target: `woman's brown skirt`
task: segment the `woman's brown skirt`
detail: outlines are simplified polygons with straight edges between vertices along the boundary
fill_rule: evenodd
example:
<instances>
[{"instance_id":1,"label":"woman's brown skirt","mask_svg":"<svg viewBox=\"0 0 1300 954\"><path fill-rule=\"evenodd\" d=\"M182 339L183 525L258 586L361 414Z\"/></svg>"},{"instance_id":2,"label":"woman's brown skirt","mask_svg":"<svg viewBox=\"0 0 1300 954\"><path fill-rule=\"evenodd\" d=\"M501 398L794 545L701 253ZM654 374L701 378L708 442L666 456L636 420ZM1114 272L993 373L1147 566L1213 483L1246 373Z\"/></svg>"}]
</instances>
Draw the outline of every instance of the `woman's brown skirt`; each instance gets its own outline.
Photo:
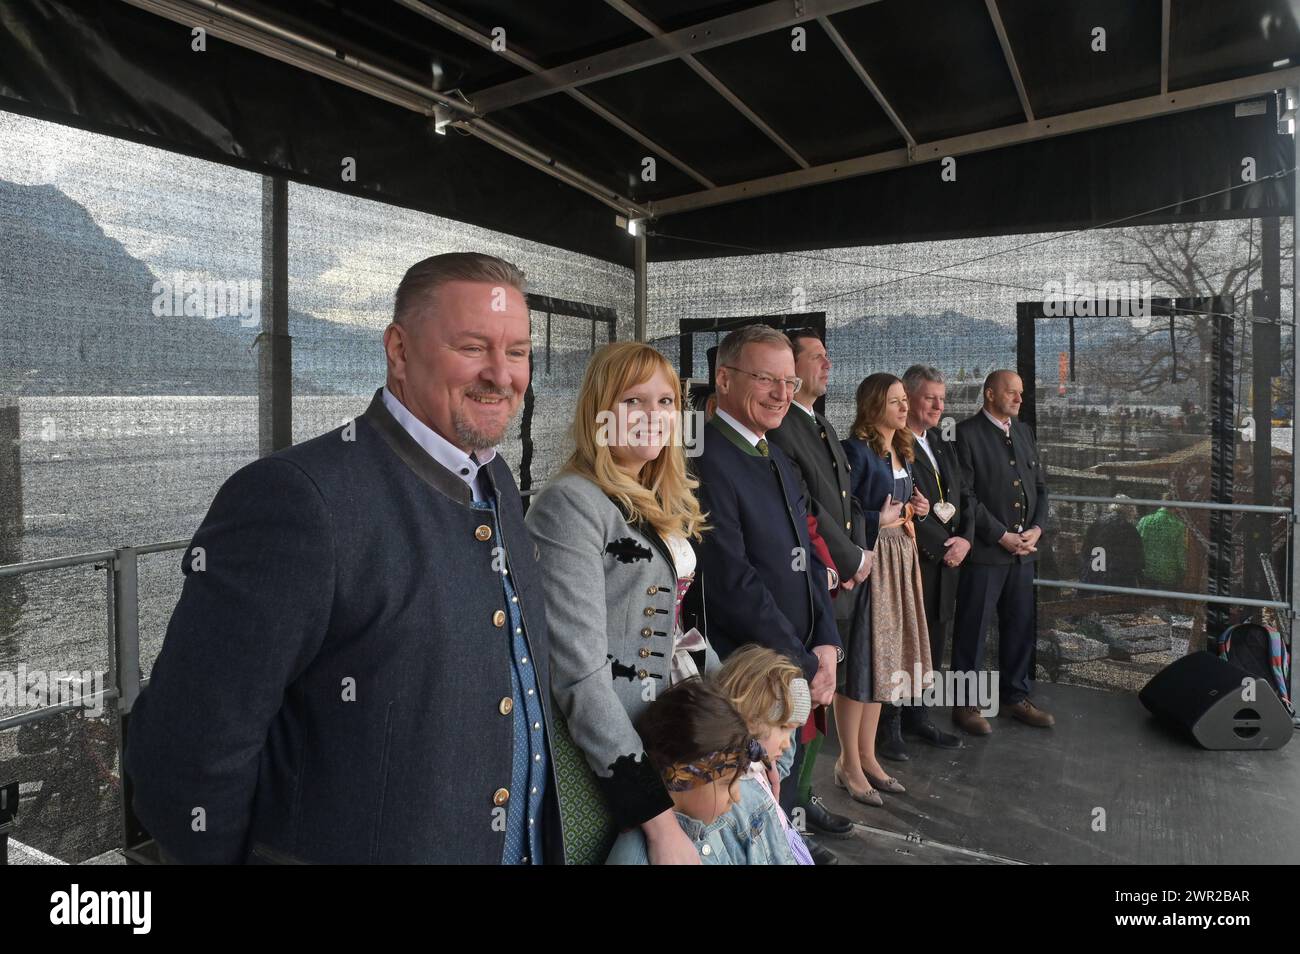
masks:
<instances>
[{"instance_id":1,"label":"woman's brown skirt","mask_svg":"<svg viewBox=\"0 0 1300 954\"><path fill-rule=\"evenodd\" d=\"M871 573L857 600L846 669L839 691L860 701L888 702L919 697L933 671L917 553L913 538L900 526L881 529L875 548Z\"/></svg>"}]
</instances>

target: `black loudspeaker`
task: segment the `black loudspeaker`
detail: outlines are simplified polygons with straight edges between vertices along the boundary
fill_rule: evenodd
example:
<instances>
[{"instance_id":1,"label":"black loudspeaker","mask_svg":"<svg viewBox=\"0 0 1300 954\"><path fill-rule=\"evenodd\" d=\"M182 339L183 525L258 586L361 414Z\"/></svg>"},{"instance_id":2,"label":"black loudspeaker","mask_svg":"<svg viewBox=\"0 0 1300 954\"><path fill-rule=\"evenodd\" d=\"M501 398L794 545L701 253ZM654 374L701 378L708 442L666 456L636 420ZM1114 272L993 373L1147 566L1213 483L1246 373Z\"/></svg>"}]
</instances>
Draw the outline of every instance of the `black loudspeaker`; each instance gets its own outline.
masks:
<instances>
[{"instance_id":1,"label":"black loudspeaker","mask_svg":"<svg viewBox=\"0 0 1300 954\"><path fill-rule=\"evenodd\" d=\"M1177 660L1155 675L1139 694L1140 701L1156 717L1187 732L1205 749L1232 750L1277 749L1286 744L1294 733L1291 718L1271 687L1262 678L1249 686L1254 676L1208 651L1200 651Z\"/></svg>"}]
</instances>

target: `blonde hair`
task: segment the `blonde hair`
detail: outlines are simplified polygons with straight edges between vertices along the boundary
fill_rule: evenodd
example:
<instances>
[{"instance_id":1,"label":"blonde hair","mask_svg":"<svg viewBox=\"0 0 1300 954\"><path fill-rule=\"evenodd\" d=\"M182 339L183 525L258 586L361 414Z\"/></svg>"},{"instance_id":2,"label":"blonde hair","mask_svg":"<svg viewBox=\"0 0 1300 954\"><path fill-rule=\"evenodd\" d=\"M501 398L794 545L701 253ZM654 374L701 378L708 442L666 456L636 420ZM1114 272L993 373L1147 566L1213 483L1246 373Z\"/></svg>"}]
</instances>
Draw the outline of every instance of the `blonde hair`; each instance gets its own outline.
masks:
<instances>
[{"instance_id":1,"label":"blonde hair","mask_svg":"<svg viewBox=\"0 0 1300 954\"><path fill-rule=\"evenodd\" d=\"M790 688L792 680L803 677L802 670L787 657L769 648L751 644L731 654L713 679L718 687L731 701L744 718L748 726L785 726L794 714ZM773 723L771 717L774 711L781 711L781 721Z\"/></svg>"},{"instance_id":2,"label":"blonde hair","mask_svg":"<svg viewBox=\"0 0 1300 954\"><path fill-rule=\"evenodd\" d=\"M679 431L682 406L682 390L679 375L659 352L645 343L613 342L598 350L588 364L578 397L572 431L575 449L562 469L586 477L622 506L630 522L646 521L661 537L679 535L699 540L707 526L694 491L699 483L688 475ZM647 462L636 479L616 467L608 443L599 439L601 413L614 411L624 391L649 380L660 371L669 383L674 399L673 434L656 459Z\"/></svg>"}]
</instances>

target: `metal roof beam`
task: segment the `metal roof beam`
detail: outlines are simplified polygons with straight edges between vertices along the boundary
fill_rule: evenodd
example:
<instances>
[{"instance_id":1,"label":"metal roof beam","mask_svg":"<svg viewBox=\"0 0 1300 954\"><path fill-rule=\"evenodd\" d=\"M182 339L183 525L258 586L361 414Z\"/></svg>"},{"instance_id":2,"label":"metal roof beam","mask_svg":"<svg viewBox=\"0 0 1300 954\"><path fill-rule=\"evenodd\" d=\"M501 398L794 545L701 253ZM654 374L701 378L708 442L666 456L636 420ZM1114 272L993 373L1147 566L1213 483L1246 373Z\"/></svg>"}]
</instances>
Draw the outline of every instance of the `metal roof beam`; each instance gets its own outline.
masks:
<instances>
[{"instance_id":1,"label":"metal roof beam","mask_svg":"<svg viewBox=\"0 0 1300 954\"><path fill-rule=\"evenodd\" d=\"M618 116L596 102L577 88L565 89L566 94L635 140L646 148L656 153L706 188L715 188L716 184L660 144L652 140ZM488 50L492 50L492 39L468 25L418 0L393 0L399 5L462 37ZM543 66L507 48L497 53L509 62L534 74L545 72Z\"/></svg>"},{"instance_id":2,"label":"metal roof beam","mask_svg":"<svg viewBox=\"0 0 1300 954\"><path fill-rule=\"evenodd\" d=\"M985 0L986 6L1000 44L1007 65L1016 89L1027 121L1033 122L1034 115L1014 54L995 0Z\"/></svg>"},{"instance_id":3,"label":"metal roof beam","mask_svg":"<svg viewBox=\"0 0 1300 954\"><path fill-rule=\"evenodd\" d=\"M1170 35L1171 0L1162 0L1161 27L1161 55L1160 84L1161 94L1167 94L1168 90Z\"/></svg>"},{"instance_id":4,"label":"metal roof beam","mask_svg":"<svg viewBox=\"0 0 1300 954\"><path fill-rule=\"evenodd\" d=\"M909 146L915 147L916 141L860 61L839 32L826 17L819 17L817 21L833 42L849 65L864 84Z\"/></svg>"},{"instance_id":5,"label":"metal roof beam","mask_svg":"<svg viewBox=\"0 0 1300 954\"><path fill-rule=\"evenodd\" d=\"M747 181L648 203L654 217L659 217L904 167L945 157L980 152L1130 122L1265 94L1279 88L1300 84L1300 67L1293 67L1079 111L921 144L914 149L897 149Z\"/></svg>"},{"instance_id":6,"label":"metal roof beam","mask_svg":"<svg viewBox=\"0 0 1300 954\"><path fill-rule=\"evenodd\" d=\"M186 26L201 26L209 33L272 58L412 110L432 115L435 103L457 113L472 113L472 108L467 103L360 60L355 57L224 2L216 0L121 0L130 5Z\"/></svg>"},{"instance_id":7,"label":"metal roof beam","mask_svg":"<svg viewBox=\"0 0 1300 954\"><path fill-rule=\"evenodd\" d=\"M693 71L776 145L801 168L806 169L810 165L804 158L715 75L690 54L683 54L681 58ZM653 37L662 37L666 34L653 22L623 0L604 0L607 4Z\"/></svg>"},{"instance_id":8,"label":"metal roof beam","mask_svg":"<svg viewBox=\"0 0 1300 954\"><path fill-rule=\"evenodd\" d=\"M683 61L737 111L741 114L802 169L810 168L810 163L790 144L773 129L718 78L692 56L685 56Z\"/></svg>"},{"instance_id":9,"label":"metal roof beam","mask_svg":"<svg viewBox=\"0 0 1300 954\"><path fill-rule=\"evenodd\" d=\"M487 113L546 96L563 90L609 78L716 47L795 25L817 18L868 5L881 0L773 0L758 6L643 40L629 45L562 65L537 74L493 86L469 95L479 112Z\"/></svg>"},{"instance_id":10,"label":"metal roof beam","mask_svg":"<svg viewBox=\"0 0 1300 954\"><path fill-rule=\"evenodd\" d=\"M648 218L647 209L481 118L473 117L470 105L382 68L375 66L217 0L121 0L126 3L183 25L204 27L209 34L374 97L432 118L438 115L437 108L445 108L460 116L449 123L630 217Z\"/></svg>"}]
</instances>

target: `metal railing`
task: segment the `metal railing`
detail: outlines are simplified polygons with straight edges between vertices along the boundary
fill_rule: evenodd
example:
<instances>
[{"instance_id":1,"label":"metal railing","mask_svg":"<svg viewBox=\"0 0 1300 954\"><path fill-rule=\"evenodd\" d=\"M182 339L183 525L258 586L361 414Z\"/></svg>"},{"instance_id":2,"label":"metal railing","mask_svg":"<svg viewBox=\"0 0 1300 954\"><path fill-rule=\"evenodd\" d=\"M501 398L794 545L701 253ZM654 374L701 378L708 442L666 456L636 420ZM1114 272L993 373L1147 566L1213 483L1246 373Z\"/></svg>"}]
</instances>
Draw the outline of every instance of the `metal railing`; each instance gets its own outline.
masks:
<instances>
[{"instance_id":1,"label":"metal railing","mask_svg":"<svg viewBox=\"0 0 1300 954\"><path fill-rule=\"evenodd\" d=\"M1291 601L1267 600L1218 594L1205 594L1122 586L1035 578L1034 585L1047 588L1079 590L1113 594L1269 609L1274 609L1291 617L1295 617L1295 609ZM1270 515L1287 517L1287 550L1289 555L1293 542L1293 512L1291 508L1265 505L1229 504L1205 501L1185 501L1160 499L1053 494L1049 498L1049 504L1061 503L1121 504L1125 506L1151 506L1172 509L1187 509Z\"/></svg>"},{"instance_id":2,"label":"metal railing","mask_svg":"<svg viewBox=\"0 0 1300 954\"><path fill-rule=\"evenodd\" d=\"M88 565L106 570L106 609L108 634L109 684L104 690L69 701L40 707L0 719L0 731L39 722L79 708L91 708L99 700L111 702L119 715L129 713L141 689L139 621L138 560L140 555L184 549L186 540L155 543L137 547L124 547L0 566L0 578Z\"/></svg>"},{"instance_id":3,"label":"metal railing","mask_svg":"<svg viewBox=\"0 0 1300 954\"><path fill-rule=\"evenodd\" d=\"M138 558L143 555L183 549L188 543L184 539L129 547L116 548L0 566L0 578L86 565L101 565L107 572L106 586L110 671L106 690L70 701L45 706L0 719L0 731L40 721L102 701L112 702L118 714L130 713L142 687L140 656ZM1035 586L1162 599L1221 604L1278 610L1292 616L1295 610L1290 602L1213 594L1195 593L1064 580L1034 579ZM1291 517L1292 511L1286 507L1189 501L1122 498L1056 494L1050 498L1052 503L1085 503L1105 505L1121 502L1126 505L1239 512ZM521 491L525 497L538 493L538 487ZM1288 539L1292 531L1288 522Z\"/></svg>"},{"instance_id":4,"label":"metal railing","mask_svg":"<svg viewBox=\"0 0 1300 954\"><path fill-rule=\"evenodd\" d=\"M1041 579L1034 579L1034 585L1049 588L1079 590L1164 599L1272 609L1290 612L1291 606L1288 602L1211 594L1203 594L1089 583Z\"/></svg>"},{"instance_id":5,"label":"metal railing","mask_svg":"<svg viewBox=\"0 0 1300 954\"><path fill-rule=\"evenodd\" d=\"M1232 512L1280 515L1290 516L1292 512L1290 508L1262 505L1230 504L1202 501L1161 500L1142 498L1125 498L1050 494L1049 502L1113 504L1119 503L1125 506L1151 506L1175 509L1191 509L1216 510Z\"/></svg>"}]
</instances>

